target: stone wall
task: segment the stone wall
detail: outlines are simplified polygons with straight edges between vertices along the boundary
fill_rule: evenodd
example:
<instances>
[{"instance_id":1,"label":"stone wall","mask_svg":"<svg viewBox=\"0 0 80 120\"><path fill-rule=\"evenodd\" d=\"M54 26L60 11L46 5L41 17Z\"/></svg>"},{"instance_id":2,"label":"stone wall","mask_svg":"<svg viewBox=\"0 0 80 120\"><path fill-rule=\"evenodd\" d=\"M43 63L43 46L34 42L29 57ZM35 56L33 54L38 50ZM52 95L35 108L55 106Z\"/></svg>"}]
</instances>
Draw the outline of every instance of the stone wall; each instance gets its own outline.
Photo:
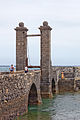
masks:
<instances>
[{"instance_id":1,"label":"stone wall","mask_svg":"<svg viewBox=\"0 0 80 120\"><path fill-rule=\"evenodd\" d=\"M63 79L59 79L58 86L59 93L69 92L73 92L74 90L74 78L67 78L65 79L61 80Z\"/></svg>"},{"instance_id":2,"label":"stone wall","mask_svg":"<svg viewBox=\"0 0 80 120\"><path fill-rule=\"evenodd\" d=\"M16 116L21 115L26 112L27 112L28 104L40 104L41 102L40 88L41 86L41 71L35 70L37 71L29 71L27 74L23 72L25 71L18 71L13 74L5 73L4 72L0 74L0 119L3 120L13 120ZM79 91L80 89L80 67L62 67L64 66L57 67L55 66L51 68L50 73L50 83L52 86L51 91L55 91L56 93L65 92ZM64 74L64 79L62 79L60 75L63 70ZM45 95L48 97L46 93ZM55 88L55 89L53 88L54 86ZM54 84L55 82L55 86ZM44 88L45 90L45 87Z\"/></svg>"},{"instance_id":3,"label":"stone wall","mask_svg":"<svg viewBox=\"0 0 80 120\"><path fill-rule=\"evenodd\" d=\"M52 70L54 71L67 72L74 72L74 70L75 66L52 66Z\"/></svg>"},{"instance_id":4,"label":"stone wall","mask_svg":"<svg viewBox=\"0 0 80 120\"><path fill-rule=\"evenodd\" d=\"M75 70L75 83L74 81L75 86L74 84L75 91L80 91L80 67L76 67Z\"/></svg>"},{"instance_id":5,"label":"stone wall","mask_svg":"<svg viewBox=\"0 0 80 120\"><path fill-rule=\"evenodd\" d=\"M13 120L17 115L21 115L26 112L27 112L28 108L28 99L31 89L32 85L34 84L34 85L36 89L37 90L33 92L36 92L37 96L37 104L40 103L41 103L40 88L40 73L41 75L40 71L31 71L27 73L27 74L23 72L20 73L18 72L14 74L6 74L0 75L0 119L3 120ZM36 97L33 97L33 102L35 98ZM34 86L33 89L34 91Z\"/></svg>"},{"instance_id":6,"label":"stone wall","mask_svg":"<svg viewBox=\"0 0 80 120\"><path fill-rule=\"evenodd\" d=\"M74 91L75 76L75 67L73 66L53 66L52 68L51 77L51 81L54 77L55 83L55 91L56 93L65 92L69 92ZM61 78L61 73L62 71L64 75L64 79Z\"/></svg>"},{"instance_id":7,"label":"stone wall","mask_svg":"<svg viewBox=\"0 0 80 120\"><path fill-rule=\"evenodd\" d=\"M80 91L80 67L78 66L79 67L75 66L53 66L51 69L51 83L54 77L55 83L55 89L56 93L63 92L76 91ZM64 79L61 79L61 72L65 73L64 74Z\"/></svg>"}]
</instances>

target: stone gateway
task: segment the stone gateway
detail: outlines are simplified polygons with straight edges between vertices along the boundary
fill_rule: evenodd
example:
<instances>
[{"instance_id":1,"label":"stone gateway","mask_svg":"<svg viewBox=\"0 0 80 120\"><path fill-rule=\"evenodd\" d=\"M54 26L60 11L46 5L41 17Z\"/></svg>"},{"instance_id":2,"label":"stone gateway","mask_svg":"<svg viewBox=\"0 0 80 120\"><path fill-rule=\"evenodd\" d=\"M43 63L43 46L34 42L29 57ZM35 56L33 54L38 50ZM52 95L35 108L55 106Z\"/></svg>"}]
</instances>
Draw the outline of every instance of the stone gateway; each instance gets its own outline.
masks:
<instances>
[{"instance_id":1,"label":"stone gateway","mask_svg":"<svg viewBox=\"0 0 80 120\"><path fill-rule=\"evenodd\" d=\"M20 22L18 27L15 28L16 32L16 72L15 72L12 74L11 74L7 72L1 72L0 75L0 120L13 120L20 115L22 115L28 111L28 105L31 104L41 104L42 102L41 98L52 98L54 95L54 93L67 92L79 91L80 89L80 67L70 66L52 66L51 63L51 32L52 28L49 26L47 21L44 21L42 26L39 27L40 33L40 34L33 35L29 35L27 34L28 30L27 27L24 27L24 23L22 22ZM40 36L40 41L41 55L40 70L29 70L26 74L24 71L25 66L28 65L27 62L27 37L29 37L30 36ZM62 76L63 74L63 78Z\"/></svg>"}]
</instances>

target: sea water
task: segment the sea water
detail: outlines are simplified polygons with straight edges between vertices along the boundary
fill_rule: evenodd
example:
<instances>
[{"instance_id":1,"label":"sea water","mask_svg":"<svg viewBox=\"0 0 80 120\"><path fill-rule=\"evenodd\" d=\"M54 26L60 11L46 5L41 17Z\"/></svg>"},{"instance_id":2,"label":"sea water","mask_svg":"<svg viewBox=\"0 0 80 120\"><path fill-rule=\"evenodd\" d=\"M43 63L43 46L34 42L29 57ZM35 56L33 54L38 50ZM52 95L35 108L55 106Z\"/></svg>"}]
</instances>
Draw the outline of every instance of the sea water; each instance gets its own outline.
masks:
<instances>
[{"instance_id":1,"label":"sea water","mask_svg":"<svg viewBox=\"0 0 80 120\"><path fill-rule=\"evenodd\" d=\"M29 106L28 109L29 109L27 114L23 115L25 116L20 116L19 120L80 120L80 94L78 93L65 93L67 94L56 95L52 98L54 99L43 99L43 101L42 105L34 106Z\"/></svg>"},{"instance_id":2,"label":"sea water","mask_svg":"<svg viewBox=\"0 0 80 120\"><path fill-rule=\"evenodd\" d=\"M0 72L9 72L9 70L10 66L0 66ZM40 70L40 68L28 68L28 70ZM14 66L15 70L16 72L16 66Z\"/></svg>"},{"instance_id":3,"label":"sea water","mask_svg":"<svg viewBox=\"0 0 80 120\"><path fill-rule=\"evenodd\" d=\"M0 72L9 72L9 70L10 66L0 66Z\"/></svg>"}]
</instances>

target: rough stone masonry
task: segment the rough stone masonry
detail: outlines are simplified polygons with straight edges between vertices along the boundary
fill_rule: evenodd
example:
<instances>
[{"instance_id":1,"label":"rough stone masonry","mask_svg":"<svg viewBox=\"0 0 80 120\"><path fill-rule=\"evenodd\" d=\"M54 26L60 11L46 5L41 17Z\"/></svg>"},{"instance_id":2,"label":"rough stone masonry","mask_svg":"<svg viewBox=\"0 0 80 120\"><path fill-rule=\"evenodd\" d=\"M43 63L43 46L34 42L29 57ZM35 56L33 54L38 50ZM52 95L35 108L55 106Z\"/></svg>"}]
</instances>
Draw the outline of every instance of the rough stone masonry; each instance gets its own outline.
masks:
<instances>
[{"instance_id":1,"label":"rough stone masonry","mask_svg":"<svg viewBox=\"0 0 80 120\"><path fill-rule=\"evenodd\" d=\"M17 115L21 115L26 112L28 111L28 105L31 104L39 104L41 103L40 86L40 71L30 71L26 74L25 75L24 71L19 71L21 72L17 72L13 74L6 74L0 75L0 120L11 120L15 119Z\"/></svg>"},{"instance_id":2,"label":"rough stone masonry","mask_svg":"<svg viewBox=\"0 0 80 120\"><path fill-rule=\"evenodd\" d=\"M41 51L41 70L31 71L29 71L26 75L23 71L26 65L27 51L27 32L28 30L25 26L24 28L24 23L19 23L19 27L16 27L16 69L18 71L13 74L1 73L0 74L0 120L12 120L16 118L16 116L17 116L21 115L28 111L28 105L31 104L40 104L41 102L41 96L47 98L52 98L52 93L67 92L80 91L80 67L70 66L52 66L51 63L51 32L52 28L48 25L48 22L44 21L42 26L40 26L40 33L41 39L40 37L41 45L40 43ZM61 72L65 73L64 74L64 79L61 78Z\"/></svg>"},{"instance_id":3,"label":"rough stone masonry","mask_svg":"<svg viewBox=\"0 0 80 120\"><path fill-rule=\"evenodd\" d=\"M40 64L41 68L41 93L42 97L52 97L51 86L51 75L50 77L51 73L50 75L51 69L51 32L52 28L49 26L47 21L44 21L43 24L43 26L40 26L39 30L40 29L41 36L40 41L41 47L40 45L41 51L41 66ZM24 28L24 23L20 22L22 23L19 23L19 27L16 27L15 31L16 29L16 70L24 70L25 66L26 66L27 52L27 32L28 30L25 26Z\"/></svg>"}]
</instances>

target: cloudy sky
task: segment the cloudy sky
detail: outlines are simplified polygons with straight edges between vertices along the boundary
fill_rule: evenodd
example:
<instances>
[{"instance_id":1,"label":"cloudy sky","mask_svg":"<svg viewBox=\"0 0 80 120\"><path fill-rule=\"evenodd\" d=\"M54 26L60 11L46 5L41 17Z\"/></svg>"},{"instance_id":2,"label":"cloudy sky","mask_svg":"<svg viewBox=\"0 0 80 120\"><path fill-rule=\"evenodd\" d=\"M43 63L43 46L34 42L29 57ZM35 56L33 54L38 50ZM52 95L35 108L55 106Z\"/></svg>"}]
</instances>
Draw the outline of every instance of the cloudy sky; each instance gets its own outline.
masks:
<instances>
[{"instance_id":1,"label":"cloudy sky","mask_svg":"<svg viewBox=\"0 0 80 120\"><path fill-rule=\"evenodd\" d=\"M39 33L39 26L43 24L41 23L46 20L52 28L53 28L51 32L52 44L51 48L52 54L51 53L52 64L55 65L80 65L80 0L0 0L0 65L12 64L10 63L16 64L16 33L14 29L15 28L17 27L19 22L24 22L25 26L29 29L28 34L37 33ZM40 57L40 41L39 37L37 38L29 38L28 40L28 44L29 62L30 64L39 65Z\"/></svg>"}]
</instances>

